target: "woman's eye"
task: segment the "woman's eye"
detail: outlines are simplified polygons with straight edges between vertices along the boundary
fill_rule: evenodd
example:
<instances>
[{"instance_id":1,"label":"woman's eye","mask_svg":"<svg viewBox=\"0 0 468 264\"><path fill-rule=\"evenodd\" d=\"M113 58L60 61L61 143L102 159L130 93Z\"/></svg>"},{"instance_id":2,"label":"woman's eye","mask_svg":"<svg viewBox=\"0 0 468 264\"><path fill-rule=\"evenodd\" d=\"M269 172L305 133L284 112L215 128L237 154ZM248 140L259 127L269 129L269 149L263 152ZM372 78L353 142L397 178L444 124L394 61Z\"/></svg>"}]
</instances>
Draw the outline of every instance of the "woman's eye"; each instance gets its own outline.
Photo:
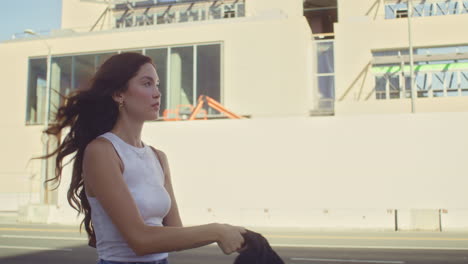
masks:
<instances>
[{"instance_id":1,"label":"woman's eye","mask_svg":"<svg viewBox=\"0 0 468 264\"><path fill-rule=\"evenodd\" d=\"M148 82L144 84L146 87L150 86L151 84L152 83Z\"/></svg>"}]
</instances>

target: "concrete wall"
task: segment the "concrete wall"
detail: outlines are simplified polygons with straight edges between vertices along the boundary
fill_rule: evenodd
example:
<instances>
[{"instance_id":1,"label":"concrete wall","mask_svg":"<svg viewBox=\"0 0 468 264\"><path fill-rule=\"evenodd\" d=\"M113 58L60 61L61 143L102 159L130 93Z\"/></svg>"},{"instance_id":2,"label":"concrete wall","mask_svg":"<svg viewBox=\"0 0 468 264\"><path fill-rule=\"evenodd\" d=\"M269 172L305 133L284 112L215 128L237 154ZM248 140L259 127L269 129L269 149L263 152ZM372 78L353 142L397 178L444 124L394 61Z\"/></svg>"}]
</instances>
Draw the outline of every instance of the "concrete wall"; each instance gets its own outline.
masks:
<instances>
[{"instance_id":1,"label":"concrete wall","mask_svg":"<svg viewBox=\"0 0 468 264\"><path fill-rule=\"evenodd\" d=\"M250 226L291 227L302 227L328 229L431 230L467 230L468 210L468 197L465 191L468 170L466 150L468 146L466 121L468 113L433 113L429 114L368 115L364 116L329 117L259 118L255 119L166 122L150 122L146 124L142 135L144 142L165 151L168 156L176 195L184 223L190 225L212 222L226 222ZM51 213L48 221L74 222L75 213L68 206L65 195L69 180L70 167L66 167L62 184L59 190L58 209Z\"/></svg>"},{"instance_id":2,"label":"concrete wall","mask_svg":"<svg viewBox=\"0 0 468 264\"><path fill-rule=\"evenodd\" d=\"M399 49L408 47L408 30L407 19L384 19L384 6L377 1L360 0L354 1L338 0L339 19L335 26L335 62L336 84L336 115L357 114L390 113L407 113L411 111L410 99L376 100L373 91L375 80L369 66L373 50ZM468 35L458 33L459 25L468 24L468 14L453 15L430 17L416 17L412 19L413 47L447 46L454 45L466 45L468 41ZM458 98L422 98L418 100L416 111L423 112L468 111L468 96Z\"/></svg>"},{"instance_id":3,"label":"concrete wall","mask_svg":"<svg viewBox=\"0 0 468 264\"><path fill-rule=\"evenodd\" d=\"M395 229L394 209L400 212L399 224L402 230L407 226L422 228L430 225L420 220L426 209L434 211L447 209L442 222L443 228L464 227L448 219L457 214L462 217L468 210L464 186L468 183L465 176L468 170L466 149L468 145L466 120L468 113L435 113L431 114L370 115L366 116L307 118L303 117L263 119L152 123L146 125L143 136L147 143L164 150L169 157L177 195L184 219L188 223L198 223L212 219L224 219L243 223L285 226L290 224L309 227L374 228Z\"/></svg>"}]
</instances>

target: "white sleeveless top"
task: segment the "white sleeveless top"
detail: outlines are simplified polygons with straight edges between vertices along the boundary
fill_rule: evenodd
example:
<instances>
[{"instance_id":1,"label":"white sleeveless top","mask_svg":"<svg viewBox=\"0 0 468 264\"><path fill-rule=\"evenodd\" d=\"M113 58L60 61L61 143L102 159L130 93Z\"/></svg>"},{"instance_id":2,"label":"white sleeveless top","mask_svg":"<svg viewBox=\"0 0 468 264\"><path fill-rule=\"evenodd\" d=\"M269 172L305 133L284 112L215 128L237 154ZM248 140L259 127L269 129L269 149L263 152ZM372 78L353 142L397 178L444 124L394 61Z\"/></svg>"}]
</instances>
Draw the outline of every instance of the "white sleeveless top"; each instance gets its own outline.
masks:
<instances>
[{"instance_id":1,"label":"white sleeveless top","mask_svg":"<svg viewBox=\"0 0 468 264\"><path fill-rule=\"evenodd\" d=\"M104 137L111 142L123 163L124 167L123 177L126 183L142 217L146 225L155 226L162 226L162 221L169 211L171 204L171 199L164 186L164 173L157 157L152 149L144 143L142 148L135 147L127 143L110 131L98 137ZM147 262L164 259L168 257L168 253L160 253L137 256L134 252L128 245L99 202L96 198L87 195L88 200L91 208L91 219L93 224L96 237L96 247L99 258L104 260L126 262Z\"/></svg>"}]
</instances>

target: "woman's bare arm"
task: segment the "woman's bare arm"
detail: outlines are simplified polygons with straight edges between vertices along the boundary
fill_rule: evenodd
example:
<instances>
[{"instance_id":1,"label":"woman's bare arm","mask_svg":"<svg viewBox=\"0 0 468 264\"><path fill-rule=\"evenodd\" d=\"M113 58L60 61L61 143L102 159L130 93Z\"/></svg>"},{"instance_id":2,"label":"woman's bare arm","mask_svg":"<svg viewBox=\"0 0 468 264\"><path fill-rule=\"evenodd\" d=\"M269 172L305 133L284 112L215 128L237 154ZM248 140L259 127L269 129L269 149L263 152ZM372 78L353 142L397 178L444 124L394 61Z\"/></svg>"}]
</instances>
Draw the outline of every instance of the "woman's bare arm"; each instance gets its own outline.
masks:
<instances>
[{"instance_id":1,"label":"woman's bare arm","mask_svg":"<svg viewBox=\"0 0 468 264\"><path fill-rule=\"evenodd\" d=\"M244 228L221 224L211 224L189 227L165 227L149 226L145 224L124 180L119 165L119 158L110 142L101 138L92 141L85 149L83 164L83 173L85 181L105 210L132 250L138 255L144 255L152 253L167 252L193 248L217 242L224 253L229 254L241 248L243 241L241 233L245 232Z\"/></svg>"}]
</instances>

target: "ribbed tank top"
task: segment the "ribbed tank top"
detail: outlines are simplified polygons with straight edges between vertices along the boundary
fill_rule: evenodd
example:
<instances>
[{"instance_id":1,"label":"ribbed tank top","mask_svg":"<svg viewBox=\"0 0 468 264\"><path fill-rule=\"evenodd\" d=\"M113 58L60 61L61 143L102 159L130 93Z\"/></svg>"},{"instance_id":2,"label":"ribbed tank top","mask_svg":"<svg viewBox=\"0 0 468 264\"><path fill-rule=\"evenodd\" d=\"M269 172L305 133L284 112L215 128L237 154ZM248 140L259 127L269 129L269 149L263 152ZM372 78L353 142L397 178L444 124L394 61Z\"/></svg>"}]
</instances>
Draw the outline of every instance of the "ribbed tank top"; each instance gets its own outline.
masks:
<instances>
[{"instance_id":1,"label":"ribbed tank top","mask_svg":"<svg viewBox=\"0 0 468 264\"><path fill-rule=\"evenodd\" d=\"M126 183L142 217L146 225L155 226L162 226L162 221L168 212L171 206L171 199L164 186L164 173L157 157L150 147L143 143L143 147L139 148L128 144L116 135L111 132L98 136L105 138L111 142L124 165L123 177ZM91 219L93 224L96 237L96 247L99 258L104 260L126 262L147 262L164 259L168 257L168 253L160 253L137 256L124 239L105 211L100 203L96 198L87 195L88 200L91 208Z\"/></svg>"}]
</instances>

